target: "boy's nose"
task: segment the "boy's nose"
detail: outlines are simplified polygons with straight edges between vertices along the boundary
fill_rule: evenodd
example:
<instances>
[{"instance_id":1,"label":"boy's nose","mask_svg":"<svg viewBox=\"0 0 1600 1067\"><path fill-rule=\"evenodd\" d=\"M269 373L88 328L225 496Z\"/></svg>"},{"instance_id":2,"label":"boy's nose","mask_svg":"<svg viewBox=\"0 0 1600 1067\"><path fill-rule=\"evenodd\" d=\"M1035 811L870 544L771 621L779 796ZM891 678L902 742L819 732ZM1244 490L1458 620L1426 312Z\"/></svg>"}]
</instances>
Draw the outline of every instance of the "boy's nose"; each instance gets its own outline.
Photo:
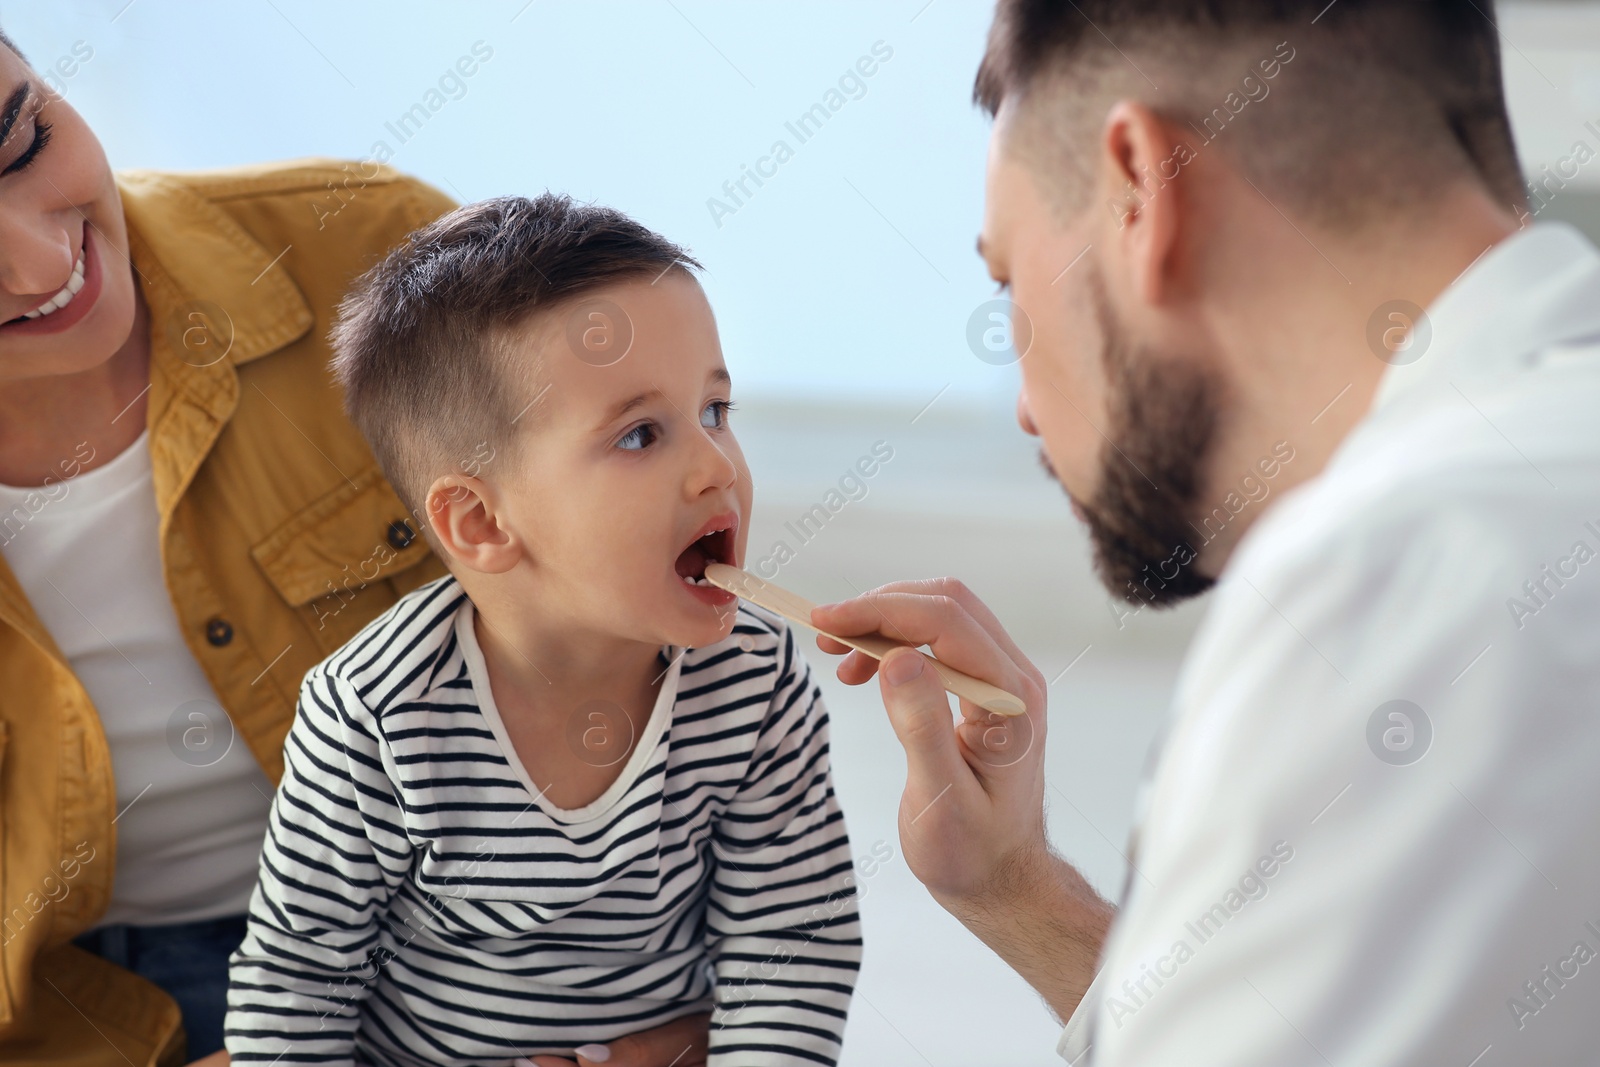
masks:
<instances>
[{"instance_id":1,"label":"boy's nose","mask_svg":"<svg viewBox=\"0 0 1600 1067\"><path fill-rule=\"evenodd\" d=\"M702 428L697 443L697 462L694 469L693 478L696 484L690 488L696 493L705 487L726 488L735 484L738 478L739 467L725 445Z\"/></svg>"}]
</instances>

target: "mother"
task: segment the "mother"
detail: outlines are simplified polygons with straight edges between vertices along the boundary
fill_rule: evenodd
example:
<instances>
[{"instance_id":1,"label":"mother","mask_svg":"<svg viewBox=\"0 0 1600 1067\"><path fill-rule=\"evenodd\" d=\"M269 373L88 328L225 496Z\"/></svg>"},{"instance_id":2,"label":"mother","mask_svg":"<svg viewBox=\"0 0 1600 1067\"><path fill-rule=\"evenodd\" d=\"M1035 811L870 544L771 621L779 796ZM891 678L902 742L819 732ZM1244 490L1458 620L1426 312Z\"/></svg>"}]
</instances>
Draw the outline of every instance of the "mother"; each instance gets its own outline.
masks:
<instances>
[{"instance_id":1,"label":"mother","mask_svg":"<svg viewBox=\"0 0 1600 1067\"><path fill-rule=\"evenodd\" d=\"M352 426L327 373L326 330L346 284L407 233L454 206L438 191L374 163L297 162L192 175L112 171L93 132L0 35L0 679L0 1059L81 1064L173 1064L189 1057L220 1050L227 956L238 942L301 675L404 593L445 573ZM610 1062L663 1066L704 1056L705 1015L616 1042Z\"/></svg>"}]
</instances>

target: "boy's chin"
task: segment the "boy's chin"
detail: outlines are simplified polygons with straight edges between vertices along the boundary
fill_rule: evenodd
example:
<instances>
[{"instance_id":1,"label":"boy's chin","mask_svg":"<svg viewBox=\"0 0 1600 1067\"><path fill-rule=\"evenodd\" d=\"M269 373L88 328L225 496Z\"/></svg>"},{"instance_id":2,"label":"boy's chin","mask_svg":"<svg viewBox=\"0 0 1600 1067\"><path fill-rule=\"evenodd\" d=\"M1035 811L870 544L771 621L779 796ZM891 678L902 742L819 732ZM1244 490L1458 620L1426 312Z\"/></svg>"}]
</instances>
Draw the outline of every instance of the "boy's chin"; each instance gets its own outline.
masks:
<instances>
[{"instance_id":1,"label":"boy's chin","mask_svg":"<svg viewBox=\"0 0 1600 1067\"><path fill-rule=\"evenodd\" d=\"M695 622L686 621L668 628L668 633L664 635L663 642L682 648L701 648L718 643L731 635L735 626L738 602L734 602L725 609L705 608L706 619Z\"/></svg>"}]
</instances>

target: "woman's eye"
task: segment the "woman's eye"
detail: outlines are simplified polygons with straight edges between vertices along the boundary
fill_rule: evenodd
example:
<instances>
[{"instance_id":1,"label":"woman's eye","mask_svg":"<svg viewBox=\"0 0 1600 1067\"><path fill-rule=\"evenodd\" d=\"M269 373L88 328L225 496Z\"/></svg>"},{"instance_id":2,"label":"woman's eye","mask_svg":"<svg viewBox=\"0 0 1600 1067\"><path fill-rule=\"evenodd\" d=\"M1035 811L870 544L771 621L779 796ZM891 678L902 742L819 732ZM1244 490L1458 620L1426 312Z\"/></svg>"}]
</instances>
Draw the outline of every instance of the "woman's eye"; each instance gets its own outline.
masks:
<instances>
[{"instance_id":1,"label":"woman's eye","mask_svg":"<svg viewBox=\"0 0 1600 1067\"><path fill-rule=\"evenodd\" d=\"M706 406L701 415L701 426L710 429L720 429L727 425L728 413L735 407L731 401L713 401Z\"/></svg>"},{"instance_id":2,"label":"woman's eye","mask_svg":"<svg viewBox=\"0 0 1600 1067\"><path fill-rule=\"evenodd\" d=\"M653 423L642 423L629 431L618 440L617 447L623 450L644 450L657 439L657 431Z\"/></svg>"},{"instance_id":3,"label":"woman's eye","mask_svg":"<svg viewBox=\"0 0 1600 1067\"><path fill-rule=\"evenodd\" d=\"M0 172L0 177L26 170L50 142L52 128L51 124L41 121L35 111L33 130L33 136L28 147L9 165Z\"/></svg>"}]
</instances>

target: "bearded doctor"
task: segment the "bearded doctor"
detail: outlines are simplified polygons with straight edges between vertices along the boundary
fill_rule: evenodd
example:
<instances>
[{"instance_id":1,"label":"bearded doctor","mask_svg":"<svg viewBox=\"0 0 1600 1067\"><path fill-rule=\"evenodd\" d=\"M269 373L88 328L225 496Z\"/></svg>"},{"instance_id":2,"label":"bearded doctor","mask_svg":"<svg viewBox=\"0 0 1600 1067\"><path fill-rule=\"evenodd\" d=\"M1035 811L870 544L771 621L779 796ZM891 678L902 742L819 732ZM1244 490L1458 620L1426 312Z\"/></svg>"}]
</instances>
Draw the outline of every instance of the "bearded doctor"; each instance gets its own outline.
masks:
<instances>
[{"instance_id":1,"label":"bearded doctor","mask_svg":"<svg viewBox=\"0 0 1600 1067\"><path fill-rule=\"evenodd\" d=\"M1277 2L1273 0L1000 0L974 94L994 119L979 253L1031 327L1017 412L1089 530L1105 586L1134 605L1165 606L1210 590L1210 611L1190 650L1136 815L1128 881L1113 907L1045 839L1042 772L1047 686L989 610L957 580L900 582L815 613L835 633L898 632L953 665L1025 697L1028 714L998 726L964 703L955 722L937 679L906 651L881 663L880 692L908 760L899 834L908 863L936 899L1021 974L1065 1025L1060 1055L1096 1067L1230 1067L1557 1064L1593 1062L1600 988L1600 431L1600 252L1573 228L1533 218L1593 155L1597 132L1574 115L1572 155L1523 185L1505 110L1494 9L1488 0ZM856 652L838 666L844 682L865 683L877 666Z\"/></svg>"}]
</instances>

